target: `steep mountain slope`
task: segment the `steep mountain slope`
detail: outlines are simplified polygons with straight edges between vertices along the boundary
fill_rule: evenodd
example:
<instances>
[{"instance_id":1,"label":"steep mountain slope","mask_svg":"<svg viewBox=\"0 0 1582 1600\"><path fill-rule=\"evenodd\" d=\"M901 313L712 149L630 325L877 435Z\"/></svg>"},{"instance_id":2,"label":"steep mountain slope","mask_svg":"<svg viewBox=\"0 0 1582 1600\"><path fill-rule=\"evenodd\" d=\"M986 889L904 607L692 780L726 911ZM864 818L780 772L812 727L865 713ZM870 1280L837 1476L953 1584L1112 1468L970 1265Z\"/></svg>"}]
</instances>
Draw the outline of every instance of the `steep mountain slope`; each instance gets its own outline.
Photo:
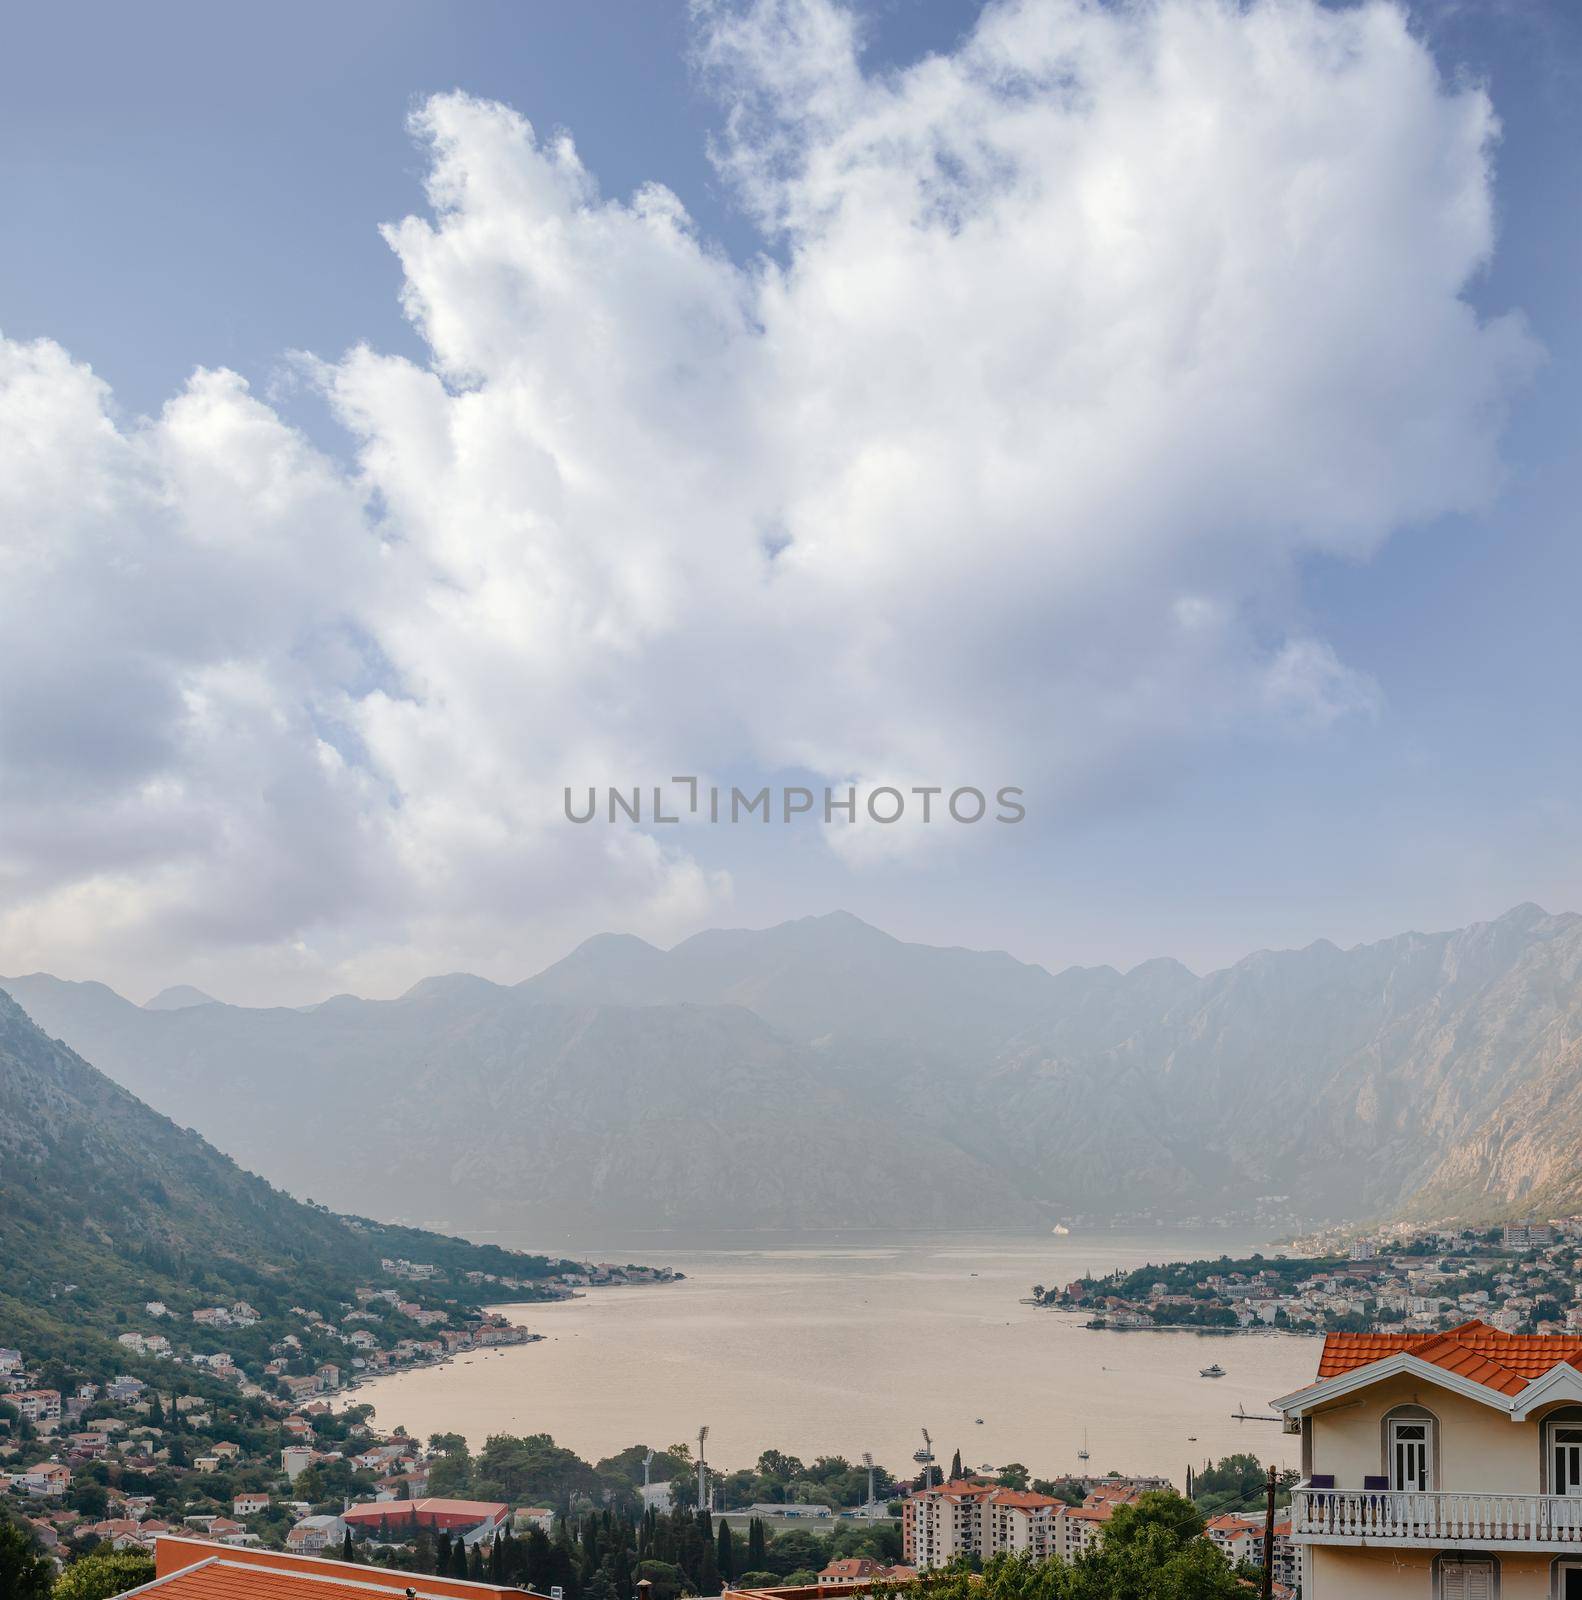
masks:
<instances>
[{"instance_id":1,"label":"steep mountain slope","mask_svg":"<svg viewBox=\"0 0 1582 1600\"><path fill-rule=\"evenodd\" d=\"M565 1005L465 976L426 980L394 1002L337 997L305 1012L209 1005L159 1013L107 1000L109 990L37 976L3 983L46 1026L90 1050L123 1082L283 1182L328 1203L521 1239L592 1225L782 1227L818 1225L942 1225L966 1202L972 1216L1032 1222L1042 1214L1002 1173L921 1127L876 1113L831 1061L790 1041L742 1007Z\"/></svg>"},{"instance_id":2,"label":"steep mountain slope","mask_svg":"<svg viewBox=\"0 0 1582 1600\"><path fill-rule=\"evenodd\" d=\"M403 1255L451 1267L535 1277L549 1272L549 1261L374 1223L352 1223L288 1196L239 1167L200 1137L159 1115L38 1028L9 996L0 993L0 1311L0 1324L17 1336L24 1330L113 1330L114 1309L162 1296L179 1305L197 1289L267 1302L273 1284L289 1297L348 1299L356 1283L379 1281L381 1255Z\"/></svg>"},{"instance_id":3,"label":"steep mountain slope","mask_svg":"<svg viewBox=\"0 0 1582 1600\"><path fill-rule=\"evenodd\" d=\"M1522 906L1491 923L1342 950L1322 941L1301 951L1263 952L1202 979L1171 961L1050 973L1003 955L904 944L841 913L762 930L703 933L666 953L628 936L601 936L514 989L463 974L427 980L391 1003L340 997L303 1012L212 1005L149 1013L92 984L0 979L43 1023L104 1062L121 1080L287 1182L454 1225L510 1230L598 1225L997 1225L1072 1214L1227 1215L1279 1195L1302 1217L1364 1215L1404 1208L1479 1216L1582 1197L1582 918Z\"/></svg>"},{"instance_id":4,"label":"steep mountain slope","mask_svg":"<svg viewBox=\"0 0 1582 1600\"><path fill-rule=\"evenodd\" d=\"M1497 1146L1479 1143L1483 1129L1503 1130L1518 1106L1546 1102L1547 1088L1582 1032L1582 918L1522 906L1496 921L1452 933L1409 935L1344 952L1324 942L1301 951L1261 953L1198 982L1151 1022L1110 1047L1072 1058L1058 1030L1035 1025L999 1063L996 1100L1006 1109L997 1129L1013 1151L1041 1150L1088 1195L1119 1178L1117 1166L1146 1171L1152 1193L1175 1208L1218 1207L1233 1195L1292 1193L1312 1215L1368 1214L1455 1193L1480 1213L1521 1205L1531 1187L1523 1173L1582 1168L1582 1119L1529 1116L1518 1160L1513 1132L1502 1132ZM1148 1109L1127 1164L1069 1109L1079 1081L1101 1086L1099 1095ZM1126 1133L1124 1107L1114 1107L1099 1120ZM1505 1151L1498 1173L1476 1153Z\"/></svg>"}]
</instances>

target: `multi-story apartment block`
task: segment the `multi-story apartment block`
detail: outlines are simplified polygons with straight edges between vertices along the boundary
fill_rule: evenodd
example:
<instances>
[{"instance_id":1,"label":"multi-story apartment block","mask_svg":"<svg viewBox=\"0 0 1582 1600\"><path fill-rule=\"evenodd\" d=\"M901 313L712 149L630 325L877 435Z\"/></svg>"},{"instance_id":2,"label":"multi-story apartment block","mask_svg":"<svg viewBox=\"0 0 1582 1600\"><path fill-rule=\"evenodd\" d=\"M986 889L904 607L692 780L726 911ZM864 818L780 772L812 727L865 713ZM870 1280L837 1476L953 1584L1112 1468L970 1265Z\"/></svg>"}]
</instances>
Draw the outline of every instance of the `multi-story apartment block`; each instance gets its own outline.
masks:
<instances>
[{"instance_id":1,"label":"multi-story apartment block","mask_svg":"<svg viewBox=\"0 0 1582 1600\"><path fill-rule=\"evenodd\" d=\"M1313 1384L1273 1403L1302 1438L1303 1479L1292 1495L1291 1538L1299 1553L1303 1600L1582 1600L1582 1339L1568 1335L1515 1335L1474 1320L1443 1333L1329 1334Z\"/></svg>"},{"instance_id":2,"label":"multi-story apartment block","mask_svg":"<svg viewBox=\"0 0 1582 1600\"><path fill-rule=\"evenodd\" d=\"M8 1400L17 1410L23 1420L34 1423L40 1423L58 1420L61 1415L61 1395L58 1390L42 1388L30 1390L21 1390L9 1394Z\"/></svg>"},{"instance_id":3,"label":"multi-story apartment block","mask_svg":"<svg viewBox=\"0 0 1582 1600\"><path fill-rule=\"evenodd\" d=\"M981 1480L962 1479L913 1493L903 1505L903 1544L905 1564L923 1570L941 1566L964 1554L985 1559L999 1552L1030 1552L1041 1559L1064 1555L1062 1521L1066 1508L1064 1502L1048 1496L1003 1488Z\"/></svg>"}]
</instances>

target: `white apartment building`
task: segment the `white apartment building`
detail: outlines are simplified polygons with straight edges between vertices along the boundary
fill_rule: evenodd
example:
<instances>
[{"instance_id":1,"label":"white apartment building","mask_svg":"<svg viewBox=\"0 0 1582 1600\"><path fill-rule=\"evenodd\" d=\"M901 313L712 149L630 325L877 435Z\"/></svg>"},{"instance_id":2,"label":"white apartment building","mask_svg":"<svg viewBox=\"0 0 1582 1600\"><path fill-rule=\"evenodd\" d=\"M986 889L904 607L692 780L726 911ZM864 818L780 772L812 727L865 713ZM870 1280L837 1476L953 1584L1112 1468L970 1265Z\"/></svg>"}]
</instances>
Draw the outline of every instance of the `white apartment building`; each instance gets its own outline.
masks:
<instances>
[{"instance_id":1,"label":"white apartment building","mask_svg":"<svg viewBox=\"0 0 1582 1600\"><path fill-rule=\"evenodd\" d=\"M930 1489L915 1491L903 1505L903 1544L905 1564L924 1570L941 1566L961 1555L974 1555L983 1560L998 1552L1029 1553L1041 1558L1064 1555L1064 1502L1052 1497L1004 1488L977 1480L955 1480Z\"/></svg>"}]
</instances>

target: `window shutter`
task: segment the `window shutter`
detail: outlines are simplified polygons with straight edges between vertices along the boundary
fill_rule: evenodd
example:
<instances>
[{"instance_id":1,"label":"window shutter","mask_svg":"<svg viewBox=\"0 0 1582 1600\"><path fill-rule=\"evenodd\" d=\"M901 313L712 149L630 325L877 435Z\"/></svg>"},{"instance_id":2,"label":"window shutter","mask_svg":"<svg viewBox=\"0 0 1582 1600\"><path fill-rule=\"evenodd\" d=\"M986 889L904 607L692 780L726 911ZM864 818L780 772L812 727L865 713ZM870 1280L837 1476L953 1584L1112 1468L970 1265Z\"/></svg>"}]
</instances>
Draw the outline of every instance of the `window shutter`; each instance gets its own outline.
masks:
<instances>
[{"instance_id":1,"label":"window shutter","mask_svg":"<svg viewBox=\"0 0 1582 1600\"><path fill-rule=\"evenodd\" d=\"M1494 1566L1489 1561L1466 1561L1462 1562L1445 1562L1441 1568L1440 1600L1494 1600Z\"/></svg>"}]
</instances>

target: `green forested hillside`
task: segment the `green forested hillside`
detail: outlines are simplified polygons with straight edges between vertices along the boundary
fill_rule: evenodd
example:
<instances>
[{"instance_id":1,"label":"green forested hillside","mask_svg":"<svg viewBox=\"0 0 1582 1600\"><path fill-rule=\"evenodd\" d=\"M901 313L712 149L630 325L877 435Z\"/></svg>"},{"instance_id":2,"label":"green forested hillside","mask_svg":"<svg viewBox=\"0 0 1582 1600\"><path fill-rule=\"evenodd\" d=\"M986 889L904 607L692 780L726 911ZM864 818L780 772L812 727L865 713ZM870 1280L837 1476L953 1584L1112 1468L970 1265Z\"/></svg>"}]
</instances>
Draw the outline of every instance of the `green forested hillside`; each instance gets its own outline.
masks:
<instances>
[{"instance_id":1,"label":"green forested hillside","mask_svg":"<svg viewBox=\"0 0 1582 1600\"><path fill-rule=\"evenodd\" d=\"M164 1300L182 1322L193 1305L246 1300L263 1314L260 1326L227 1339L236 1350L269 1337L292 1305L329 1313L351 1300L356 1286L385 1283L381 1257L421 1260L445 1269L442 1282L411 1289L412 1298L470 1303L488 1296L464 1284L467 1269L533 1281L572 1264L337 1215L291 1198L238 1166L196 1134L159 1115L38 1028L10 997L0 992L0 1343L55 1350L136 1328L156 1329L141 1313L145 1300Z\"/></svg>"}]
</instances>

